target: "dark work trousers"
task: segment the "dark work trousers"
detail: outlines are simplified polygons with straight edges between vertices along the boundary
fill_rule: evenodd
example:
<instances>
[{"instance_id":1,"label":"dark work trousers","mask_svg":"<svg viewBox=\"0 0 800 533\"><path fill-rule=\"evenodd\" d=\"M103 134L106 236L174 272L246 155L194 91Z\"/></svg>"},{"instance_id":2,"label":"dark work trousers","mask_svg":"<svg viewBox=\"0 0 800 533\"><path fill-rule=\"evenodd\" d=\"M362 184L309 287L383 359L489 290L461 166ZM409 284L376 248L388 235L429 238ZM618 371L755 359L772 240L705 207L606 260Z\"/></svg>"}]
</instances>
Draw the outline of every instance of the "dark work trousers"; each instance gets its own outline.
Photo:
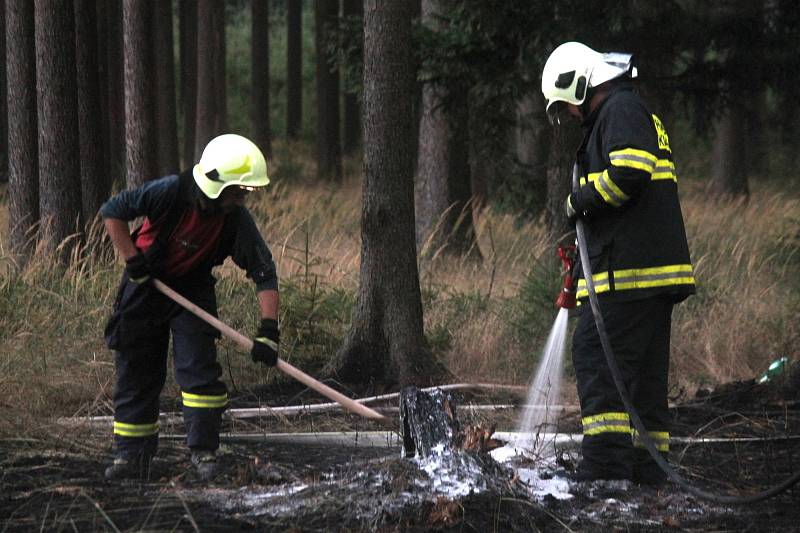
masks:
<instances>
[{"instance_id":1,"label":"dark work trousers","mask_svg":"<svg viewBox=\"0 0 800 533\"><path fill-rule=\"evenodd\" d=\"M216 339L220 336L216 330L151 287L138 285L124 279L115 308L115 315L123 317L117 323L112 343L107 328L106 339L115 350L116 384L114 396L115 413L114 418L115 456L130 458L150 456L156 453L158 436L159 395L165 382L169 337L172 333L175 378L181 389L188 446L193 449L214 450L218 449L221 417L227 403L227 388L220 380L222 370L216 359ZM216 317L216 300L213 283L173 285L180 294Z\"/></svg>"},{"instance_id":2,"label":"dark work trousers","mask_svg":"<svg viewBox=\"0 0 800 533\"><path fill-rule=\"evenodd\" d=\"M578 469L589 476L605 479L632 479L650 482L663 475L639 440L636 432L631 429L629 418L611 375L600 341L590 304L587 300L579 309L579 319L573 338L573 364L575 370L583 424L582 461ZM601 295L599 302L609 340L631 401L659 450L665 455L668 450L669 436L668 431L669 417L667 400L672 300L664 296L624 302L613 295Z\"/></svg>"}]
</instances>

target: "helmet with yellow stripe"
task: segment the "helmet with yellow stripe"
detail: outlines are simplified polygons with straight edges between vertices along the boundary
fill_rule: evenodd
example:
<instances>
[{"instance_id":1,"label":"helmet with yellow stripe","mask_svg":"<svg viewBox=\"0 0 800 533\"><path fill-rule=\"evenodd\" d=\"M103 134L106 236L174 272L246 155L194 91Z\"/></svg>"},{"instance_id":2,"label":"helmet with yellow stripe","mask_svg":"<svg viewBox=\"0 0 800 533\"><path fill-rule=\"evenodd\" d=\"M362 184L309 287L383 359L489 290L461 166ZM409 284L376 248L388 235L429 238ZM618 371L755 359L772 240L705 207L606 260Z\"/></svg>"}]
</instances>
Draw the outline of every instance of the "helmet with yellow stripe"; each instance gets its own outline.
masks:
<instances>
[{"instance_id":1,"label":"helmet with yellow stripe","mask_svg":"<svg viewBox=\"0 0 800 533\"><path fill-rule=\"evenodd\" d=\"M194 180L206 197L213 199L218 198L224 189L234 185L249 189L266 186L270 183L267 173L266 161L260 149L250 140L242 136L234 134L225 134L212 139L204 149L199 163L194 166L193 171Z\"/></svg>"},{"instance_id":2,"label":"helmet with yellow stripe","mask_svg":"<svg viewBox=\"0 0 800 533\"><path fill-rule=\"evenodd\" d=\"M546 102L546 112L552 124L562 102L580 106L586 99L591 89L613 79L625 76L633 78L638 74L632 63L632 55L620 53L600 53L581 43L575 42L566 42L557 47L547 59L542 74L542 92Z\"/></svg>"}]
</instances>

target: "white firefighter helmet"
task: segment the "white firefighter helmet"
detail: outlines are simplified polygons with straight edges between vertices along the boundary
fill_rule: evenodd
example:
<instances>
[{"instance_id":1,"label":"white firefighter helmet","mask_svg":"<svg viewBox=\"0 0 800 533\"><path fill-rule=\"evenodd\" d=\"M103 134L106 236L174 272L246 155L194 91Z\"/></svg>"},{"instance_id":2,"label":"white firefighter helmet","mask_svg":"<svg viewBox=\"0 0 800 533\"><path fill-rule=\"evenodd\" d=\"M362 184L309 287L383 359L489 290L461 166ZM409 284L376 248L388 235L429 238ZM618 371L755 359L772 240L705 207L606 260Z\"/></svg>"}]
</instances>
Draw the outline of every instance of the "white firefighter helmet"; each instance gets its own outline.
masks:
<instances>
[{"instance_id":1,"label":"white firefighter helmet","mask_svg":"<svg viewBox=\"0 0 800 533\"><path fill-rule=\"evenodd\" d=\"M225 134L214 138L204 148L200 161L193 167L193 177L198 186L207 197L213 199L217 199L224 189L233 185L248 188L264 187L270 183L267 173L266 161L260 149L250 140L242 136L234 134Z\"/></svg>"},{"instance_id":2,"label":"white firefighter helmet","mask_svg":"<svg viewBox=\"0 0 800 533\"><path fill-rule=\"evenodd\" d=\"M546 62L542 74L542 92L546 101L546 110L551 124L558 109L557 101L580 105L585 101L589 89L616 78L624 76L636 77L637 73L636 68L632 66L632 55L621 53L600 53L581 43L575 42L567 42L559 46L551 53Z\"/></svg>"}]
</instances>

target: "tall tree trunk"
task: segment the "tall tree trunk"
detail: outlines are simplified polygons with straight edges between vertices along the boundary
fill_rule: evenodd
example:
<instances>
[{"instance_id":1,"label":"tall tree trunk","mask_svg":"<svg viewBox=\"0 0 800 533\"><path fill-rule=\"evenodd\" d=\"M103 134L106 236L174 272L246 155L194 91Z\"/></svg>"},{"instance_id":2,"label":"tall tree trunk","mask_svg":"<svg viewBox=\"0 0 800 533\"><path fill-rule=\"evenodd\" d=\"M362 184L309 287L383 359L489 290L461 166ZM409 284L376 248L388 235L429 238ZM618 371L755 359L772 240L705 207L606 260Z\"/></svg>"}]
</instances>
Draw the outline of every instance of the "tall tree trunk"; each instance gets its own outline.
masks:
<instances>
[{"instance_id":1,"label":"tall tree trunk","mask_svg":"<svg viewBox=\"0 0 800 533\"><path fill-rule=\"evenodd\" d=\"M748 113L742 98L738 98L724 113L717 124L713 145L712 176L710 186L711 195L718 197L749 196L748 177L749 168L748 161L748 151L749 128L747 127Z\"/></svg>"},{"instance_id":2,"label":"tall tree trunk","mask_svg":"<svg viewBox=\"0 0 800 533\"><path fill-rule=\"evenodd\" d=\"M252 89L251 93L253 124L253 141L264 153L267 157L271 156L270 96L269 91L270 85L269 62L269 3L263 0L251 0L252 10L252 46L251 50L252 72Z\"/></svg>"},{"instance_id":3,"label":"tall tree trunk","mask_svg":"<svg viewBox=\"0 0 800 533\"><path fill-rule=\"evenodd\" d=\"M338 70L332 68L328 61L327 44L329 40L329 29L338 27L338 0L315 0L314 7L315 11L316 65L318 125L317 132L317 178L339 181L342 175L339 106L339 79Z\"/></svg>"},{"instance_id":4,"label":"tall tree trunk","mask_svg":"<svg viewBox=\"0 0 800 533\"><path fill-rule=\"evenodd\" d=\"M54 255L61 261L66 261L71 251L79 242L74 238L56 252L59 247L82 226L81 215L81 188L79 159L75 157L79 152L76 73L75 68L75 40L73 4L71 0L35 0L35 24L38 119L40 212L42 223L42 234L45 250Z\"/></svg>"},{"instance_id":5,"label":"tall tree trunk","mask_svg":"<svg viewBox=\"0 0 800 533\"><path fill-rule=\"evenodd\" d=\"M287 64L286 68L287 82L287 102L286 133L287 139L296 139L300 134L302 115L302 0L286 0L287 16Z\"/></svg>"},{"instance_id":6,"label":"tall tree trunk","mask_svg":"<svg viewBox=\"0 0 800 533\"><path fill-rule=\"evenodd\" d=\"M172 0L157 0L154 4L155 48L156 78L157 83L156 96L156 105L158 164L158 175L165 175L179 172L179 153L178 144L175 87L173 31Z\"/></svg>"},{"instance_id":7,"label":"tall tree trunk","mask_svg":"<svg viewBox=\"0 0 800 533\"><path fill-rule=\"evenodd\" d=\"M89 226L94 221L100 207L110 191L110 182L103 166L103 133L101 125L100 87L98 76L99 65L97 47L97 9L95 0L74 0L76 39L76 63L78 99L78 124L80 151L80 171L83 220Z\"/></svg>"},{"instance_id":8,"label":"tall tree trunk","mask_svg":"<svg viewBox=\"0 0 800 533\"><path fill-rule=\"evenodd\" d=\"M158 177L158 163L155 108L154 51L152 36L153 8L151 0L123 0L123 7L125 87L125 106L126 122L125 127L127 184L129 188L137 187L146 181Z\"/></svg>"},{"instance_id":9,"label":"tall tree trunk","mask_svg":"<svg viewBox=\"0 0 800 533\"><path fill-rule=\"evenodd\" d=\"M215 136L227 132L228 127L227 114L226 41L226 25L225 0L219 0L213 3L213 9L212 14L213 20L214 60L213 58L215 82L214 85L216 96Z\"/></svg>"},{"instance_id":10,"label":"tall tree trunk","mask_svg":"<svg viewBox=\"0 0 800 533\"><path fill-rule=\"evenodd\" d=\"M365 52L364 107L365 137L371 141L365 145L362 217L362 242L359 292L352 326L343 346L328 368L345 382L428 385L441 375L424 340L421 301L414 239L412 138L414 72L412 68L412 36L410 3L367 0L365 4Z\"/></svg>"},{"instance_id":11,"label":"tall tree trunk","mask_svg":"<svg viewBox=\"0 0 800 533\"><path fill-rule=\"evenodd\" d=\"M125 116L124 75L124 56L123 17L122 0L109 0L104 2L107 17L106 28L107 41L106 46L106 81L107 107L105 115L105 127L107 131L106 144L107 148L106 161L106 170L112 182L122 185L126 179Z\"/></svg>"},{"instance_id":12,"label":"tall tree trunk","mask_svg":"<svg viewBox=\"0 0 800 533\"><path fill-rule=\"evenodd\" d=\"M6 53L6 46L5 39L0 39L0 183L8 181L8 138L7 134L8 130L7 94ZM0 36L5 36L6 32L5 1L0 1Z\"/></svg>"},{"instance_id":13,"label":"tall tree trunk","mask_svg":"<svg viewBox=\"0 0 800 533\"><path fill-rule=\"evenodd\" d=\"M360 143L361 137L361 112L359 100L357 94L353 92L346 92L344 96L344 127L343 152L348 155L354 153L357 149ZM360 38L363 46L363 5L362 0L344 0L343 7L343 13L346 18L361 21L360 30Z\"/></svg>"},{"instance_id":14,"label":"tall tree trunk","mask_svg":"<svg viewBox=\"0 0 800 533\"><path fill-rule=\"evenodd\" d=\"M197 6L197 0L179 0L179 6L180 74L181 103L183 114L183 141L182 168L187 169L195 163L195 138L196 116L197 88L197 25L198 21Z\"/></svg>"},{"instance_id":15,"label":"tall tree trunk","mask_svg":"<svg viewBox=\"0 0 800 533\"><path fill-rule=\"evenodd\" d=\"M16 51L6 56L8 87L7 101L8 113L9 182L8 186L9 208L9 227L11 251L23 261L30 256L39 218L38 138L36 86L36 53L34 37L34 4L28 0L6 0L6 49Z\"/></svg>"},{"instance_id":16,"label":"tall tree trunk","mask_svg":"<svg viewBox=\"0 0 800 533\"><path fill-rule=\"evenodd\" d=\"M479 257L473 222L471 180L469 161L469 136L468 87L429 82L423 86L422 115L420 123L415 194L417 243L423 253L432 256L442 253L457 255L472 253ZM435 31L438 26L438 17L443 13L441 4L435 0L424 0L422 7L423 22Z\"/></svg>"},{"instance_id":17,"label":"tall tree trunk","mask_svg":"<svg viewBox=\"0 0 800 533\"><path fill-rule=\"evenodd\" d=\"M522 173L528 177L525 181L530 196L531 214L536 215L545 206L547 197L547 168L552 136L552 129L548 122L545 112L545 103L540 93L536 92L524 96L518 103L513 142L514 150L517 163Z\"/></svg>"},{"instance_id":18,"label":"tall tree trunk","mask_svg":"<svg viewBox=\"0 0 800 533\"><path fill-rule=\"evenodd\" d=\"M197 94L195 110L196 117L194 159L199 160L205 145L218 134L217 125L217 90L215 85L216 69L215 65L216 55L215 51L214 6L220 0L198 0L197 7Z\"/></svg>"},{"instance_id":19,"label":"tall tree trunk","mask_svg":"<svg viewBox=\"0 0 800 533\"><path fill-rule=\"evenodd\" d=\"M545 221L551 241L561 244L571 244L574 240L571 236L575 229L568 223L565 210L565 201L572 189L572 173L575 160L575 154L581 138L581 131L576 121L568 121L554 128L549 152L547 168L547 196L545 214Z\"/></svg>"}]
</instances>

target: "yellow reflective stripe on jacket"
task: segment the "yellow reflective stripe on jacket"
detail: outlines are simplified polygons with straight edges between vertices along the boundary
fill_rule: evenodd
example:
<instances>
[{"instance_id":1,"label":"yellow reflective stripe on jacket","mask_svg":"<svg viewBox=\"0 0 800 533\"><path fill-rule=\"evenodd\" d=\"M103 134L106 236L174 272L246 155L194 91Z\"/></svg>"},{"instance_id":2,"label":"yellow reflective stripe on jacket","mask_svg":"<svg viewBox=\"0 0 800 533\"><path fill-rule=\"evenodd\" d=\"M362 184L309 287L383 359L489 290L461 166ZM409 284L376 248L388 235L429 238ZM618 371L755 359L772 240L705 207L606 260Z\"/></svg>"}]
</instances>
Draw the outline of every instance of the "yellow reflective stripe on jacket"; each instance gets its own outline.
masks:
<instances>
[{"instance_id":1,"label":"yellow reflective stripe on jacket","mask_svg":"<svg viewBox=\"0 0 800 533\"><path fill-rule=\"evenodd\" d=\"M582 418L583 435L595 435L603 433L630 433L629 415L624 412L607 412Z\"/></svg>"},{"instance_id":2,"label":"yellow reflective stripe on jacket","mask_svg":"<svg viewBox=\"0 0 800 533\"><path fill-rule=\"evenodd\" d=\"M614 151L609 153L610 164L617 167L623 167L641 170L651 174L657 163L657 157L646 151L630 148Z\"/></svg>"},{"instance_id":3,"label":"yellow reflective stripe on jacket","mask_svg":"<svg viewBox=\"0 0 800 533\"><path fill-rule=\"evenodd\" d=\"M622 191L613 181L610 177L607 170L606 170L600 174L599 178L594 181L594 187L605 201L611 205L618 207L628 200L629 196Z\"/></svg>"},{"instance_id":4,"label":"yellow reflective stripe on jacket","mask_svg":"<svg viewBox=\"0 0 800 533\"><path fill-rule=\"evenodd\" d=\"M228 397L227 393L220 395L202 395L194 394L182 391L182 395L183 405L188 407L203 408L221 408L227 406Z\"/></svg>"},{"instance_id":5,"label":"yellow reflective stripe on jacket","mask_svg":"<svg viewBox=\"0 0 800 533\"><path fill-rule=\"evenodd\" d=\"M663 452L669 452L669 440L670 436L668 432L648 431L647 434L654 443L658 451ZM633 441L633 445L638 448L645 448L645 447L641 440L639 432L632 428L631 429L631 433Z\"/></svg>"},{"instance_id":6,"label":"yellow reflective stripe on jacket","mask_svg":"<svg viewBox=\"0 0 800 533\"><path fill-rule=\"evenodd\" d=\"M129 437L144 437L154 435L159 432L159 423L135 424L114 421L113 426L113 434Z\"/></svg>"},{"instance_id":7,"label":"yellow reflective stripe on jacket","mask_svg":"<svg viewBox=\"0 0 800 533\"><path fill-rule=\"evenodd\" d=\"M695 284L692 265L687 264L646 268L619 270L613 272L615 290L639 289L677 285L691 285ZM602 272L593 275L593 279L596 293L606 292L610 290L610 282L608 272ZM576 297L580 298L588 296L588 289L585 279L579 279Z\"/></svg>"},{"instance_id":8,"label":"yellow reflective stripe on jacket","mask_svg":"<svg viewBox=\"0 0 800 533\"><path fill-rule=\"evenodd\" d=\"M675 171L675 166L672 161L665 159L659 159L651 176L651 180L659 180L668 179L677 182L677 177Z\"/></svg>"}]
</instances>

